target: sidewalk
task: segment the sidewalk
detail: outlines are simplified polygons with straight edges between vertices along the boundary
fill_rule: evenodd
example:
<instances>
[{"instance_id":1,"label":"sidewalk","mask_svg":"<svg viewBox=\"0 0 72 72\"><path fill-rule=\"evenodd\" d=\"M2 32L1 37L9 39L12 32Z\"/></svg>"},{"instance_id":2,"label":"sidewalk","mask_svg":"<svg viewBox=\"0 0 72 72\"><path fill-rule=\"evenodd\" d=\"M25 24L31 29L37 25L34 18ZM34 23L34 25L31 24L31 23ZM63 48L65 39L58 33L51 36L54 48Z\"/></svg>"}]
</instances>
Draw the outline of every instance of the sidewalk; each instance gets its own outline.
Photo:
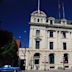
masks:
<instances>
[{"instance_id":1,"label":"sidewalk","mask_svg":"<svg viewBox=\"0 0 72 72\"><path fill-rule=\"evenodd\" d=\"M26 71L22 70L22 72L72 72L72 69L67 69L65 70L49 70L45 71L41 70L24 70Z\"/></svg>"}]
</instances>

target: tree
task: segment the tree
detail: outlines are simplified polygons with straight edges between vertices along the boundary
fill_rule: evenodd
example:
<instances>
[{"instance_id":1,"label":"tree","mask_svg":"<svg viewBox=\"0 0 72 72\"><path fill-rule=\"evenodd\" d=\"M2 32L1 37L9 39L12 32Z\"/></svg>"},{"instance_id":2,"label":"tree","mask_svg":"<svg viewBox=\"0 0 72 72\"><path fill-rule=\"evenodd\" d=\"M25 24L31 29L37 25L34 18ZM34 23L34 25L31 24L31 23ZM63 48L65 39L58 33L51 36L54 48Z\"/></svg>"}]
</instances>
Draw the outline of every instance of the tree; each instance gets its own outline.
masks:
<instances>
[{"instance_id":1,"label":"tree","mask_svg":"<svg viewBox=\"0 0 72 72\"><path fill-rule=\"evenodd\" d=\"M18 50L16 42L13 37L12 33L11 33L7 31L0 31L0 66L7 65L8 64L13 66L17 66L18 62L17 64L18 61L18 59L17 52Z\"/></svg>"}]
</instances>

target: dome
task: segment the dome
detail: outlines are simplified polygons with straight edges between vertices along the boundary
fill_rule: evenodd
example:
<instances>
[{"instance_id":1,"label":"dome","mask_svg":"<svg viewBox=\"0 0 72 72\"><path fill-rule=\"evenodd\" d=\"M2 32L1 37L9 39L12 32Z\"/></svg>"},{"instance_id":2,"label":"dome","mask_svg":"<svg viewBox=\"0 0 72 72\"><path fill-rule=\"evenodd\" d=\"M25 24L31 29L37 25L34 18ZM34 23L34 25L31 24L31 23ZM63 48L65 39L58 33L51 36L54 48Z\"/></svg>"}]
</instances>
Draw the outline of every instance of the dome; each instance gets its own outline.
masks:
<instances>
[{"instance_id":1,"label":"dome","mask_svg":"<svg viewBox=\"0 0 72 72\"><path fill-rule=\"evenodd\" d=\"M47 19L51 20L55 20L55 18L54 17L50 17Z\"/></svg>"},{"instance_id":2,"label":"dome","mask_svg":"<svg viewBox=\"0 0 72 72\"><path fill-rule=\"evenodd\" d=\"M64 22L68 21L65 19L61 19L61 21L66 21Z\"/></svg>"},{"instance_id":3,"label":"dome","mask_svg":"<svg viewBox=\"0 0 72 72\"><path fill-rule=\"evenodd\" d=\"M38 16L45 16L46 18L46 14L42 11L41 10L39 14L38 11L34 11L34 13L33 11L31 15Z\"/></svg>"}]
</instances>

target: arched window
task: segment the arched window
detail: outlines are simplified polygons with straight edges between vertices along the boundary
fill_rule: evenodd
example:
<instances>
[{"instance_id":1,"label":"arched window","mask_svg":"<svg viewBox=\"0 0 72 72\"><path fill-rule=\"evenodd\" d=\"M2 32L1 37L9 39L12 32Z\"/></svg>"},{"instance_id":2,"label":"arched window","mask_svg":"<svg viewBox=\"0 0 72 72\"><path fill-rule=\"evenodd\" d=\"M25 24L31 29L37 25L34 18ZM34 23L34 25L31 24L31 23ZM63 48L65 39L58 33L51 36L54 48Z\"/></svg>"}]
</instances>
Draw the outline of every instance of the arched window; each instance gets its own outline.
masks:
<instances>
[{"instance_id":1,"label":"arched window","mask_svg":"<svg viewBox=\"0 0 72 72\"><path fill-rule=\"evenodd\" d=\"M34 57L40 57L40 53L36 53L35 52Z\"/></svg>"},{"instance_id":2,"label":"arched window","mask_svg":"<svg viewBox=\"0 0 72 72\"><path fill-rule=\"evenodd\" d=\"M49 54L49 62L50 64L54 64L54 53L50 53L52 54Z\"/></svg>"},{"instance_id":3,"label":"arched window","mask_svg":"<svg viewBox=\"0 0 72 72\"><path fill-rule=\"evenodd\" d=\"M39 64L40 54L41 53L35 53L34 56L34 64Z\"/></svg>"},{"instance_id":4,"label":"arched window","mask_svg":"<svg viewBox=\"0 0 72 72\"><path fill-rule=\"evenodd\" d=\"M68 55L69 54L65 53L63 58L63 62L66 63L68 63Z\"/></svg>"},{"instance_id":5,"label":"arched window","mask_svg":"<svg viewBox=\"0 0 72 72\"><path fill-rule=\"evenodd\" d=\"M51 19L50 22L51 26L53 23L53 21Z\"/></svg>"},{"instance_id":6,"label":"arched window","mask_svg":"<svg viewBox=\"0 0 72 72\"><path fill-rule=\"evenodd\" d=\"M39 22L39 18L38 17L37 22Z\"/></svg>"}]
</instances>

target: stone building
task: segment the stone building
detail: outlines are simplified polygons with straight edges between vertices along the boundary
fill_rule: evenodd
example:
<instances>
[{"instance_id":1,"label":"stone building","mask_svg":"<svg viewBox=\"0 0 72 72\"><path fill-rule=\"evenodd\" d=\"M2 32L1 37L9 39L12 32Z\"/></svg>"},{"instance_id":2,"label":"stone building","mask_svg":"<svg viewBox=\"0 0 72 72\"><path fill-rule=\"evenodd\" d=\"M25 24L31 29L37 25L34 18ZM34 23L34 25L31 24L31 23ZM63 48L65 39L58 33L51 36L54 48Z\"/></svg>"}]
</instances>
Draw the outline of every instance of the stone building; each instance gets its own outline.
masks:
<instances>
[{"instance_id":1,"label":"stone building","mask_svg":"<svg viewBox=\"0 0 72 72\"><path fill-rule=\"evenodd\" d=\"M63 68L68 69L72 68L72 24L71 26L72 22L72 21L65 19L66 18L61 19L57 19L53 17L47 17L47 14L46 16L45 12L39 10L32 12L30 19L30 29L29 44L29 48L20 48L19 51L19 55L20 59L23 59L23 62L27 62L24 64L22 64L26 66L26 69L31 70L31 69L36 70L43 70L58 69Z\"/></svg>"}]
</instances>

